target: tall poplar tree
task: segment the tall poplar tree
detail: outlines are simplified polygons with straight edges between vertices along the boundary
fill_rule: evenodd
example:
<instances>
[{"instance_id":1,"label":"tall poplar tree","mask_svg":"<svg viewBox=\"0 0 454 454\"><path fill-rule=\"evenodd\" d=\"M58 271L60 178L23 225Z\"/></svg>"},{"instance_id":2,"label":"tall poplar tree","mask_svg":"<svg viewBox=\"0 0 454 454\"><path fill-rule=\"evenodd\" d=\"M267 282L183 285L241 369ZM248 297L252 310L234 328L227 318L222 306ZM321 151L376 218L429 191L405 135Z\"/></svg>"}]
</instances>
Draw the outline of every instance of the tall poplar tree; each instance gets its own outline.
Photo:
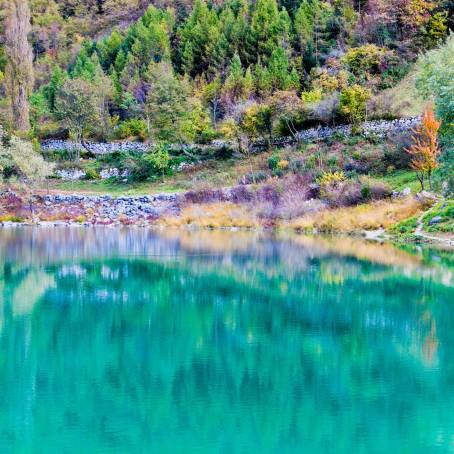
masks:
<instances>
[{"instance_id":1,"label":"tall poplar tree","mask_svg":"<svg viewBox=\"0 0 454 454\"><path fill-rule=\"evenodd\" d=\"M7 59L7 63L5 71L5 84L7 96L9 103L11 122L13 129L22 132L28 131L30 127L29 110L29 105L28 98L33 88L33 79L32 50L28 40L28 35L31 29L30 20L30 12L27 0L4 0L5 13L5 20L4 24L5 32L5 51Z\"/></svg>"}]
</instances>

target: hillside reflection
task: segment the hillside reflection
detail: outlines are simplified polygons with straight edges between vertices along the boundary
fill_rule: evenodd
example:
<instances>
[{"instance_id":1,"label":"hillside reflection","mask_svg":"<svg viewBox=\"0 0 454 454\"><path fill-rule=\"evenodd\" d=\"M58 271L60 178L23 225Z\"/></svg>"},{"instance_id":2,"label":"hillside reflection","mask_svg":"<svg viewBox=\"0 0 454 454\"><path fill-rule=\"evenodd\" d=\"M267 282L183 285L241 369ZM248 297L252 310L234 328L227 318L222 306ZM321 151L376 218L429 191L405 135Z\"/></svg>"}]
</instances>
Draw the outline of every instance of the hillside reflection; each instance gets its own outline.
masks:
<instances>
[{"instance_id":1,"label":"hillside reflection","mask_svg":"<svg viewBox=\"0 0 454 454\"><path fill-rule=\"evenodd\" d=\"M64 452L77 446L90 452L218 452L223 450L261 452L289 451L346 452L354 446L359 450L394 452L403 442L410 453L420 451L422 446L449 448L454 420L454 326L452 270L441 261L427 259L427 254L413 254L384 245L303 238L276 239L266 235L213 232L175 234L134 229L13 229L0 231L0 351L2 363L0 370L0 448L4 451L23 452L45 439L50 452Z\"/></svg>"}]
</instances>

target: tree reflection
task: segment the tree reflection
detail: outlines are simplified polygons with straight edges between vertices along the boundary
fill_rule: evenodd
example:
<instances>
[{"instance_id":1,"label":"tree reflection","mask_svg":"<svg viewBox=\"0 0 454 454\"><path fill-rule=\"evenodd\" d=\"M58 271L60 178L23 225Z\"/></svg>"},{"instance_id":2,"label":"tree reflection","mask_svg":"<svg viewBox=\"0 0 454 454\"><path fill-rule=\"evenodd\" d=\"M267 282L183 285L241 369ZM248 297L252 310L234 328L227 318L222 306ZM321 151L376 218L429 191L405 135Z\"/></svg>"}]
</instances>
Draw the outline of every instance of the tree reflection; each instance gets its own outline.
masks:
<instances>
[{"instance_id":1,"label":"tree reflection","mask_svg":"<svg viewBox=\"0 0 454 454\"><path fill-rule=\"evenodd\" d=\"M134 252L160 251L163 257L117 256L91 257L82 238L71 238L72 260L59 251L38 257L18 242L0 272L0 298L2 313L0 388L0 446L5 450L24 451L45 438L50 451L60 452L77 447L92 452L106 451L121 452L211 452L220 450L270 452L283 447L284 451L335 449L341 453L355 446L360 450L373 450L379 443L384 452L392 452L404 440L410 452L433 443L435 435L452 429L454 332L450 304L454 297L453 288L414 270L379 264L264 238L253 242L253 247L226 250L221 254L206 254L206 244L184 250L177 238L163 240L139 231L138 242L108 236L107 243L118 248L122 240ZM52 247L34 239L40 250ZM20 250L27 250L25 263L20 260Z\"/></svg>"}]
</instances>

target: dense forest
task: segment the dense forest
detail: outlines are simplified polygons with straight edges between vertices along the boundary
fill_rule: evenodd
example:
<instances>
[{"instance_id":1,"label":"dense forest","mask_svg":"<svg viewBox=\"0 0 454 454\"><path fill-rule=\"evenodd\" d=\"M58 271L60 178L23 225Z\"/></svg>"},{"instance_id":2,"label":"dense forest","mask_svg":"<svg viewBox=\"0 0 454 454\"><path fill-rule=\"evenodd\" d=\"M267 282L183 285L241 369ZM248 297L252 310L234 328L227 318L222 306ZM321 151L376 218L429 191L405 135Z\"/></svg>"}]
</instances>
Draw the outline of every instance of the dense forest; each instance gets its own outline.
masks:
<instances>
[{"instance_id":1,"label":"dense forest","mask_svg":"<svg viewBox=\"0 0 454 454\"><path fill-rule=\"evenodd\" d=\"M338 0L331 2L316 0L258 0L252 3L246 0L178 2L115 1L52 1L30 0L29 12L25 0L4 0L15 12L4 9L4 37L0 60L0 69L4 75L4 108L15 89L13 81L19 71L26 91L30 94L30 123L38 137L60 136L69 133L101 139L152 136L171 142L207 141L222 133L235 135L236 118L244 116L245 123L261 123L264 136L276 126L282 134L291 133L306 122L358 122L366 118L386 118L400 116L391 100L377 96L381 91L393 86L407 74L419 53L435 46L447 36L452 17L453 3L424 0ZM9 34L7 30L27 32L31 50L16 42L20 38ZM21 54L17 68L7 64L7 55L14 51L14 45ZM28 118L16 119L16 129L27 129Z\"/></svg>"}]
</instances>

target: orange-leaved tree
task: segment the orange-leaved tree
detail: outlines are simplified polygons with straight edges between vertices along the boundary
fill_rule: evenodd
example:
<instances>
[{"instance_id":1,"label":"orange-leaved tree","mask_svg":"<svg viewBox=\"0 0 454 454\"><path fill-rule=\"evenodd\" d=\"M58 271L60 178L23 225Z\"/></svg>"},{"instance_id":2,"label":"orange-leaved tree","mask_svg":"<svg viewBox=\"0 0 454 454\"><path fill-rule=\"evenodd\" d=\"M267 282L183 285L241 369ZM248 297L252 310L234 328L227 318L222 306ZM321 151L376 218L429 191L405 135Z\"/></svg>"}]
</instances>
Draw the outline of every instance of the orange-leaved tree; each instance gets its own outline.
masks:
<instances>
[{"instance_id":1,"label":"orange-leaved tree","mask_svg":"<svg viewBox=\"0 0 454 454\"><path fill-rule=\"evenodd\" d=\"M442 123L436 119L432 107L428 107L424 112L422 118L421 125L417 127L414 131L413 143L411 147L406 150L411 156L411 168L415 171L423 191L425 188L425 176L427 175L429 182L429 188L432 189L432 173L438 167L437 158L441 151L438 142L438 132Z\"/></svg>"}]
</instances>

